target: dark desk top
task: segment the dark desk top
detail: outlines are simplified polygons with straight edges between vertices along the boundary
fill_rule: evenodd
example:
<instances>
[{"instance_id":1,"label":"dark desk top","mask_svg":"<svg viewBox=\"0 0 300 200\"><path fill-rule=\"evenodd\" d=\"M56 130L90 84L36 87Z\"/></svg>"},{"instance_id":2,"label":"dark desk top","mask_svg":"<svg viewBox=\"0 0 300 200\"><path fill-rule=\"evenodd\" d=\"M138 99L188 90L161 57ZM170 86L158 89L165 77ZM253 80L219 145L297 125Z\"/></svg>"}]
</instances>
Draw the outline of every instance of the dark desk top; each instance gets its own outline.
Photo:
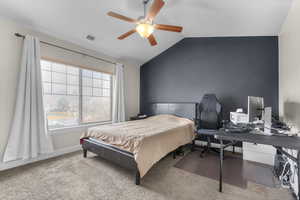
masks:
<instances>
[{"instance_id":1,"label":"dark desk top","mask_svg":"<svg viewBox=\"0 0 300 200\"><path fill-rule=\"evenodd\" d=\"M251 133L233 133L221 131L214 135L217 139L228 140L238 141L247 142L253 143L270 145L278 147L282 147L292 149L300 150L300 137L294 136L285 136L271 135L267 135Z\"/></svg>"}]
</instances>

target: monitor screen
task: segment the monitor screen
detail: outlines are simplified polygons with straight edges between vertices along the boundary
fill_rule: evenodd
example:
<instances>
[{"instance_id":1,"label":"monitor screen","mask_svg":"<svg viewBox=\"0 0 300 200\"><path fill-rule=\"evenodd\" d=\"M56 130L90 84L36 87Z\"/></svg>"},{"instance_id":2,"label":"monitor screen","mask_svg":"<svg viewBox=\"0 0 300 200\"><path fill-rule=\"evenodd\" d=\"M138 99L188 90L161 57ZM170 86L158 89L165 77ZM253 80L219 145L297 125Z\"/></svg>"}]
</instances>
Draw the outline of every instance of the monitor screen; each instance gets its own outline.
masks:
<instances>
[{"instance_id":1,"label":"monitor screen","mask_svg":"<svg viewBox=\"0 0 300 200\"><path fill-rule=\"evenodd\" d=\"M264 99L261 97L256 97L248 96L248 118L249 122L252 122L256 120L261 120L262 118L263 111L264 107Z\"/></svg>"}]
</instances>

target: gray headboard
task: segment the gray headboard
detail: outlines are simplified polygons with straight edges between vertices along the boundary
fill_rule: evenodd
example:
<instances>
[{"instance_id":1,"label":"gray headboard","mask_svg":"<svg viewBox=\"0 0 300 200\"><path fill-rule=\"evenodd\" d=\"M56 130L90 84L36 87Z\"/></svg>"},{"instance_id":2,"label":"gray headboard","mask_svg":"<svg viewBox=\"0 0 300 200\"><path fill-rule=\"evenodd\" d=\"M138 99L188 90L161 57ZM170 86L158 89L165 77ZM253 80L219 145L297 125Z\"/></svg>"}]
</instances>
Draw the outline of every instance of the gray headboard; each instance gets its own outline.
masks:
<instances>
[{"instance_id":1,"label":"gray headboard","mask_svg":"<svg viewBox=\"0 0 300 200\"><path fill-rule=\"evenodd\" d=\"M193 102L190 102L186 103L150 103L148 104L147 113L144 113L150 115L166 114L170 114L175 115L181 117L187 118L193 120L196 118L197 107L197 103Z\"/></svg>"}]
</instances>

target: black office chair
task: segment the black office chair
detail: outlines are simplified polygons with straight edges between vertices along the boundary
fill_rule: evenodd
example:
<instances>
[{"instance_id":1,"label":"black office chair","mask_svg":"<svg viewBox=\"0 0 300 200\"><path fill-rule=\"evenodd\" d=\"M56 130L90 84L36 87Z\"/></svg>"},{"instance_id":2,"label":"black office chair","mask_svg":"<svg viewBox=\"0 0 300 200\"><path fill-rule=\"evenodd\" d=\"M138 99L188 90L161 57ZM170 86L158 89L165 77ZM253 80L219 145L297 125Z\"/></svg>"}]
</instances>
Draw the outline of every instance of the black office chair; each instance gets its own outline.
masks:
<instances>
[{"instance_id":1,"label":"black office chair","mask_svg":"<svg viewBox=\"0 0 300 200\"><path fill-rule=\"evenodd\" d=\"M215 152L219 152L214 148L211 148L211 140L214 136L215 132L220 128L221 128L221 117L222 107L215 94L205 94L202 99L200 103L199 105L198 103L198 115L196 120L197 124L197 135L195 140L201 140L206 139L207 141L207 145L201 153L200 156L202 157L205 152L209 152L211 150ZM195 141L193 141L193 148L194 150Z\"/></svg>"}]
</instances>

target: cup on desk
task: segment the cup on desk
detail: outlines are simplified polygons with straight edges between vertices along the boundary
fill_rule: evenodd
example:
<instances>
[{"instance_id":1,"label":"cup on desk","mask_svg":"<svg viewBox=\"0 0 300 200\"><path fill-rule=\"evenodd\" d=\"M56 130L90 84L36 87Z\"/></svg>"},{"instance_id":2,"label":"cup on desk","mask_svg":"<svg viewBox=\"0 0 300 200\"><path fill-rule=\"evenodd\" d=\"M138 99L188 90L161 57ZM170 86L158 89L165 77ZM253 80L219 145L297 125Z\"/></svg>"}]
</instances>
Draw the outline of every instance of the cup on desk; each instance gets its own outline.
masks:
<instances>
[{"instance_id":1,"label":"cup on desk","mask_svg":"<svg viewBox=\"0 0 300 200\"><path fill-rule=\"evenodd\" d=\"M243 113L243 108L239 108L235 111L238 113Z\"/></svg>"}]
</instances>

